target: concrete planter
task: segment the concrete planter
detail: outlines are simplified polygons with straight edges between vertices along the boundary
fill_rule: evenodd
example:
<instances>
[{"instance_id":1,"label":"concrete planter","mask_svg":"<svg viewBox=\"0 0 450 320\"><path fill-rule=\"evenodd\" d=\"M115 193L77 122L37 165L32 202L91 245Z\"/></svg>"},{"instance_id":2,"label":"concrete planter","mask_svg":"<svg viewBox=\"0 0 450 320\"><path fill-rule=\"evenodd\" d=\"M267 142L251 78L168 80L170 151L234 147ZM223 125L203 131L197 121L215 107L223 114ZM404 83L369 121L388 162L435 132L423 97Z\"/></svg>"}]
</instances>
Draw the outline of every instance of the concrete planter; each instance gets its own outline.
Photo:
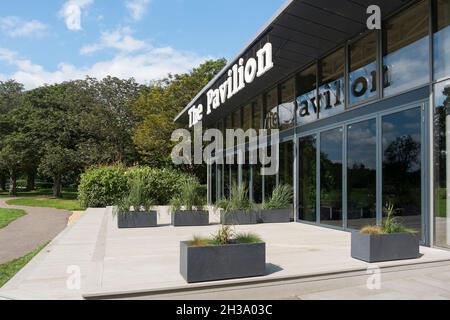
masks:
<instances>
[{"instance_id":1,"label":"concrete planter","mask_svg":"<svg viewBox=\"0 0 450 320\"><path fill-rule=\"evenodd\" d=\"M353 232L351 238L351 256L356 259L371 263L375 262L392 261L396 260L415 259L419 257L419 238L412 234L403 233L393 234L377 235L363 234L359 232Z\"/></svg>"},{"instance_id":2,"label":"concrete planter","mask_svg":"<svg viewBox=\"0 0 450 320\"><path fill-rule=\"evenodd\" d=\"M261 210L260 213L259 221L257 222L264 223L287 223L291 222L291 209L273 209L271 210Z\"/></svg>"},{"instance_id":3,"label":"concrete planter","mask_svg":"<svg viewBox=\"0 0 450 320\"><path fill-rule=\"evenodd\" d=\"M136 212L118 213L118 226L120 229L125 228L142 228L157 227L157 211L151 211L149 212Z\"/></svg>"},{"instance_id":4,"label":"concrete planter","mask_svg":"<svg viewBox=\"0 0 450 320\"><path fill-rule=\"evenodd\" d=\"M172 225L176 227L187 226L205 226L209 225L209 211L174 211L171 216Z\"/></svg>"},{"instance_id":5,"label":"concrete planter","mask_svg":"<svg viewBox=\"0 0 450 320\"><path fill-rule=\"evenodd\" d=\"M236 211L232 212L221 212L221 224L226 225L244 225L257 224L258 220L258 213L254 211L248 211L250 212L242 211Z\"/></svg>"},{"instance_id":6,"label":"concrete planter","mask_svg":"<svg viewBox=\"0 0 450 320\"><path fill-rule=\"evenodd\" d=\"M261 276L265 275L266 269L266 247L265 243L251 244L240 244L220 246L192 247L186 242L180 242L180 272L184 279L189 283L212 281L231 279Z\"/></svg>"}]
</instances>

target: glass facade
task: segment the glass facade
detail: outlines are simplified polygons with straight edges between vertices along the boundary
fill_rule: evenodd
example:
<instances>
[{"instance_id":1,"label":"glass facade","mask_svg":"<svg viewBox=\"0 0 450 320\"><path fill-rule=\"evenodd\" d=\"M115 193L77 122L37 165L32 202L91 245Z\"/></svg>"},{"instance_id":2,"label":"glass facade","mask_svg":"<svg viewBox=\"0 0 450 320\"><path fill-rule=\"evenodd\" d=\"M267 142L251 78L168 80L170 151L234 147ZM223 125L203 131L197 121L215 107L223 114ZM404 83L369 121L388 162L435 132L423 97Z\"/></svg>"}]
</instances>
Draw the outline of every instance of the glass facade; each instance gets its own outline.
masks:
<instances>
[{"instance_id":1,"label":"glass facade","mask_svg":"<svg viewBox=\"0 0 450 320\"><path fill-rule=\"evenodd\" d=\"M390 203L394 205L396 218L406 226L415 230L421 239L437 246L450 248L450 194L447 186L450 176L447 172L447 139L450 126L450 78L450 0L432 0L433 12L429 1L419 1L384 21L382 32L369 32L338 47L328 55L317 60L280 83L270 83L250 101L242 101L242 108L230 114L225 113L222 122L224 128L261 128L286 130L297 127L296 136L287 130L281 138L290 140L280 144L280 172L273 176L261 176L259 164L241 166L242 182L252 182L249 188L254 201L260 203L269 197L277 184L297 185L296 219L300 221L353 230L381 222L385 214L384 207ZM216 193L229 195L231 183L239 183L239 165L218 165L211 177L217 181ZM425 131L432 124L434 129L434 194L430 195L432 177L428 177L426 163L433 163L422 143L430 132ZM410 94L425 92L427 87L434 87L434 105L428 106L428 92L415 103L403 104L400 99L413 89L421 88ZM427 204L434 196L434 218ZM425 232L429 233L434 220L434 237L428 240ZM429 119L428 108L434 108L434 119ZM379 79L377 70L383 70L383 79ZM359 114L354 120L348 115ZM377 88L382 82L383 90ZM382 102L371 105L382 98Z\"/></svg>"},{"instance_id":2,"label":"glass facade","mask_svg":"<svg viewBox=\"0 0 450 320\"><path fill-rule=\"evenodd\" d=\"M342 200L342 192L343 152L343 132L342 128L339 128L320 133L320 219L320 223L323 224L339 227L343 227Z\"/></svg>"},{"instance_id":3,"label":"glass facade","mask_svg":"<svg viewBox=\"0 0 450 320\"><path fill-rule=\"evenodd\" d=\"M450 170L448 170L450 158L447 153L450 148L450 80L436 84L434 87L435 110L434 121L434 169L435 177L434 204L435 208L434 221L434 244L437 246L450 248L450 185Z\"/></svg>"},{"instance_id":4,"label":"glass facade","mask_svg":"<svg viewBox=\"0 0 450 320\"><path fill-rule=\"evenodd\" d=\"M297 76L297 115L296 117L297 125L301 125L316 121L318 119L317 100L317 65L312 65L312 66L301 72Z\"/></svg>"},{"instance_id":5,"label":"glass facade","mask_svg":"<svg viewBox=\"0 0 450 320\"><path fill-rule=\"evenodd\" d=\"M321 119L329 117L344 111L345 105L344 82L345 60L345 50L342 48L319 62L319 118Z\"/></svg>"},{"instance_id":6,"label":"glass facade","mask_svg":"<svg viewBox=\"0 0 450 320\"><path fill-rule=\"evenodd\" d=\"M279 105L278 112L279 116L280 130L288 129L295 126L295 79L293 78L280 85L281 104Z\"/></svg>"},{"instance_id":7,"label":"glass facade","mask_svg":"<svg viewBox=\"0 0 450 320\"><path fill-rule=\"evenodd\" d=\"M347 126L347 227L351 229L359 229L365 226L376 224L376 138L377 134L376 127L376 120L372 119Z\"/></svg>"},{"instance_id":8,"label":"glass facade","mask_svg":"<svg viewBox=\"0 0 450 320\"><path fill-rule=\"evenodd\" d=\"M383 46L384 54L384 96L390 96L427 83L430 79L429 60L429 24L428 1L422 1L422 2L392 18L385 25L383 38L385 42Z\"/></svg>"},{"instance_id":9,"label":"glass facade","mask_svg":"<svg viewBox=\"0 0 450 320\"><path fill-rule=\"evenodd\" d=\"M444 79L442 78L450 77L450 0L438 0L434 2L434 16L437 18L433 21L434 29L434 34L433 38L434 48L434 76L435 80Z\"/></svg>"},{"instance_id":10,"label":"glass facade","mask_svg":"<svg viewBox=\"0 0 450 320\"><path fill-rule=\"evenodd\" d=\"M420 234L422 230L422 214L421 201L422 179L421 152L422 148L421 141L421 126L422 118L421 107L411 109L383 117L382 121L383 159L383 183L382 187L383 197L383 204L393 204L396 210L395 214L404 225L415 230ZM384 216L387 212L383 212Z\"/></svg>"},{"instance_id":11,"label":"glass facade","mask_svg":"<svg viewBox=\"0 0 450 320\"><path fill-rule=\"evenodd\" d=\"M375 32L370 32L370 33L349 46L349 81L350 85L348 89L349 91L350 105L355 105L377 96L377 65L376 61L377 43L377 37Z\"/></svg>"},{"instance_id":12,"label":"glass facade","mask_svg":"<svg viewBox=\"0 0 450 320\"><path fill-rule=\"evenodd\" d=\"M298 210L299 214L299 220L310 222L317 222L316 211L316 205L317 201L316 198L317 186L316 182L317 174L316 172L317 164L316 158L317 154L317 139L315 135L304 137L299 139L299 171L298 175L299 183L299 206Z\"/></svg>"}]
</instances>

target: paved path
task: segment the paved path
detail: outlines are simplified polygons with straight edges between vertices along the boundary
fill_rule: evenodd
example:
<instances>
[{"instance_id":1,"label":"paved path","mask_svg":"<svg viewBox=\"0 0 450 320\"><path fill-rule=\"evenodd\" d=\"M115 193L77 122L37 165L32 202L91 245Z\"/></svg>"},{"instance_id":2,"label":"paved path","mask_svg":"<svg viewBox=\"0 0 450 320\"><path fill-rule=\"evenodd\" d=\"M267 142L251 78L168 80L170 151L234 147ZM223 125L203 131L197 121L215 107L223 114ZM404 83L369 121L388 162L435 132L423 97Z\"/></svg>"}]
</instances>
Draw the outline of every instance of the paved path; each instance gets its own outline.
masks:
<instances>
[{"instance_id":1,"label":"paved path","mask_svg":"<svg viewBox=\"0 0 450 320\"><path fill-rule=\"evenodd\" d=\"M71 213L67 211L49 208L44 208L17 206L10 206L6 204L7 199L0 199L0 208L23 209L28 214L16 220L6 227L0 230L0 264L10 261L23 256L31 252L41 245L57 236L60 232L66 228L68 219Z\"/></svg>"}]
</instances>

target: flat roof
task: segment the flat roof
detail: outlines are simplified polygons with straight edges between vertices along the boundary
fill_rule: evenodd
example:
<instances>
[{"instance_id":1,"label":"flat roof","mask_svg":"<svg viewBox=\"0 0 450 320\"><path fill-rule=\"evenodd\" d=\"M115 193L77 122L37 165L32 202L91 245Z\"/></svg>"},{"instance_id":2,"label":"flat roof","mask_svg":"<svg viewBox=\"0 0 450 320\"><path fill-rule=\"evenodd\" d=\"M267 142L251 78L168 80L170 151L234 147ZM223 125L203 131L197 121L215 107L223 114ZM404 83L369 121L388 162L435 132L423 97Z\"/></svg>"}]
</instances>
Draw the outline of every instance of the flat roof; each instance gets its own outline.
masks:
<instances>
[{"instance_id":1,"label":"flat roof","mask_svg":"<svg viewBox=\"0 0 450 320\"><path fill-rule=\"evenodd\" d=\"M199 103L206 104L206 92L221 83L226 76L227 71L242 57L250 54L268 42L273 43L273 50L275 67L265 75L259 78L221 106L220 110L227 110L227 113L232 112L235 108L240 107L269 86L276 84L295 72L343 45L346 41L355 37L359 34L366 32L367 8L371 5L379 5L384 18L409 3L418 2L414 0L288 0L233 59L206 85L176 117L174 122L188 123L188 110L193 106ZM216 110L204 120L205 124L216 122L222 117L223 111Z\"/></svg>"}]
</instances>

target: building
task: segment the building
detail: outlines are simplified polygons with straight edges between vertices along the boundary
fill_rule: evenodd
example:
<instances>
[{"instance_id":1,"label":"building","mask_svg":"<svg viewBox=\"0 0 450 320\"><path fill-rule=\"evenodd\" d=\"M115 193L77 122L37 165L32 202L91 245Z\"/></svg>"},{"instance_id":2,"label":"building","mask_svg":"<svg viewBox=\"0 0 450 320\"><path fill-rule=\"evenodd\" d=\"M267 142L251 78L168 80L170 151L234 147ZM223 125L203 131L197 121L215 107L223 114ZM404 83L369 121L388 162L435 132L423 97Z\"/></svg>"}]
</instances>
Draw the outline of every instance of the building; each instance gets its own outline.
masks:
<instances>
[{"instance_id":1,"label":"building","mask_svg":"<svg viewBox=\"0 0 450 320\"><path fill-rule=\"evenodd\" d=\"M261 176L259 166L213 164L208 167L209 201L213 201L228 194L231 183L249 183L250 198L260 204L278 183L292 184L295 193L293 217L297 222L349 230L382 221L385 203L394 203L399 217L404 224L418 231L423 245L450 248L450 200L447 150L450 146L450 138L447 134L450 126L450 0L426 0L418 1L396 0L291 0L286 3L236 58L213 79L177 117L176 121L189 125L201 119L204 126L225 130L229 128L280 128L280 170L276 176ZM243 82L232 95L218 99L213 105L214 91L220 95L221 87L241 65L245 74ZM366 23L368 18L367 7L378 4L382 13L382 30L369 30ZM267 44L272 47L270 53L273 65L260 66L261 50L268 48Z\"/></svg>"}]
</instances>

